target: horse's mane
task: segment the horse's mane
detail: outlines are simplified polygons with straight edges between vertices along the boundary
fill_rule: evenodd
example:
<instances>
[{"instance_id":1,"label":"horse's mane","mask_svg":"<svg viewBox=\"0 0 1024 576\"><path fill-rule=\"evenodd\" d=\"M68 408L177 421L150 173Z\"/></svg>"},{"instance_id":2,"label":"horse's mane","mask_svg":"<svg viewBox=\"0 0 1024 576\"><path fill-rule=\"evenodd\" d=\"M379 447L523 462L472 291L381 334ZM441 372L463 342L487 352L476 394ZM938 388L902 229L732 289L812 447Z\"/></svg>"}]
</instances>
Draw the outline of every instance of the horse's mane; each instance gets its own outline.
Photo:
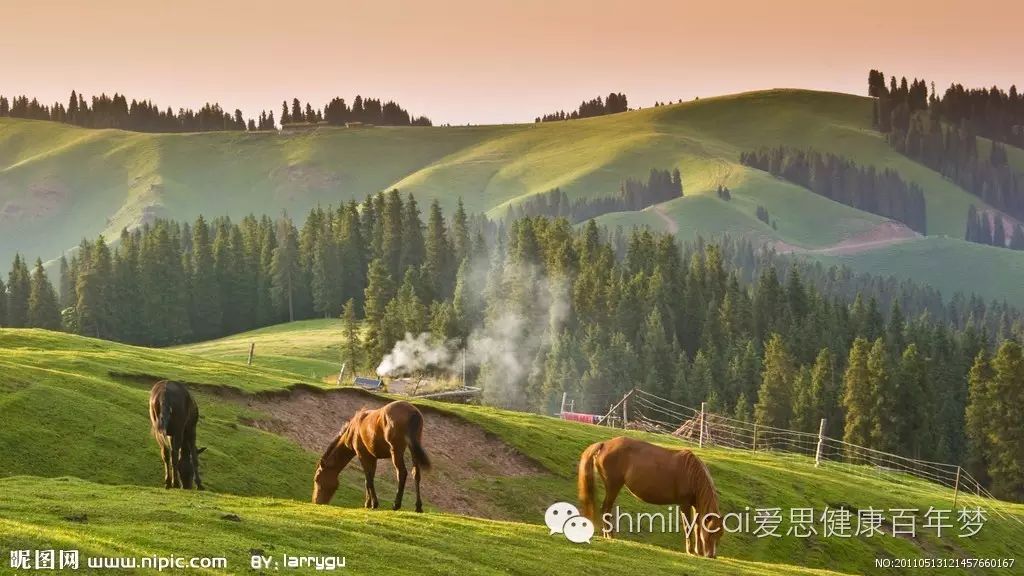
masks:
<instances>
[{"instance_id":1,"label":"horse's mane","mask_svg":"<svg viewBox=\"0 0 1024 576\"><path fill-rule=\"evenodd\" d=\"M697 507L705 513L711 512L719 513L719 505L716 488L712 477L706 465L692 452L686 450L685 471L693 484Z\"/></svg>"}]
</instances>

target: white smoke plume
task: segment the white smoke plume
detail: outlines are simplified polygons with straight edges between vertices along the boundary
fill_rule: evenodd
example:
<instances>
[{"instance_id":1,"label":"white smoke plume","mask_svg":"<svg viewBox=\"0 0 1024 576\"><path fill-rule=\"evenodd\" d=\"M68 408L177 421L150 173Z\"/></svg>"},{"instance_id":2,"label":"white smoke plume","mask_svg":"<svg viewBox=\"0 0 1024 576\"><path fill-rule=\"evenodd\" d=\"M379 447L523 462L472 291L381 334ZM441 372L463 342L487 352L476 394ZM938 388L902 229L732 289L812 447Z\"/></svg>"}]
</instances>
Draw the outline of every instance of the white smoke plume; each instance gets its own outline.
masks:
<instances>
[{"instance_id":1,"label":"white smoke plume","mask_svg":"<svg viewBox=\"0 0 1024 576\"><path fill-rule=\"evenodd\" d=\"M376 370L378 376L403 376L429 369L448 369L451 363L452 353L448 343L438 341L429 333L422 333L416 336L406 333L405 338L396 343L392 351L385 356Z\"/></svg>"},{"instance_id":2,"label":"white smoke plume","mask_svg":"<svg viewBox=\"0 0 1024 576\"><path fill-rule=\"evenodd\" d=\"M486 402L505 407L522 407L526 401L526 383L543 364L543 356L568 320L572 308L565 283L549 279L534 267L505 267L503 285L488 306L487 316L481 324L472 328L466 341L442 341L433 334L406 335L383 359L376 372L380 377L398 377L428 370L442 371L454 376L460 374L464 366L479 373L476 383L483 388ZM487 292L483 284L486 274L471 274L476 280L471 289L474 294L481 295Z\"/></svg>"}]
</instances>

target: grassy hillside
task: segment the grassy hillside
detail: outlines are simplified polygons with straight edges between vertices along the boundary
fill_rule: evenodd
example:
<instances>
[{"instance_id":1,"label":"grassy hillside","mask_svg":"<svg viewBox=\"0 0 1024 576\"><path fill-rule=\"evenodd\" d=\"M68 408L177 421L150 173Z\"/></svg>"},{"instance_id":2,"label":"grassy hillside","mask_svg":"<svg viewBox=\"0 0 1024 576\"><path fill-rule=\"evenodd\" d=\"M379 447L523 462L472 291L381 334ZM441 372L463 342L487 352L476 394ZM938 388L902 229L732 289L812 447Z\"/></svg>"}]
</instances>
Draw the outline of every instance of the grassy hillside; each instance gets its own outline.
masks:
<instances>
[{"instance_id":1,"label":"grassy hillside","mask_svg":"<svg viewBox=\"0 0 1024 576\"><path fill-rule=\"evenodd\" d=\"M225 553L236 564L247 561L248 549L264 549L269 553L337 553L368 569L383 565L422 568L413 558L461 563L468 573L549 571L551 566L607 568L621 562L656 570L689 568L712 574L802 574L791 567L751 562L794 564L860 574L873 568L874 557L914 557L924 555L1020 556L1024 526L993 517L979 536L966 540L921 535L916 541L897 538L765 539L746 534L723 537L718 563L679 556L680 536L643 534L625 537L636 542L597 542L591 547L574 547L560 537L549 537L541 524L544 506L558 500L575 501L575 466L581 449L618 431L488 408L422 402L423 407L457 416L535 462L546 472L538 475L498 474L470 467L455 488L489 504L484 508L520 524L437 514L439 503L427 500L427 516L309 507L310 473L318 456L285 437L251 428L252 422L273 422L277 404L288 402L289 396L251 396L260 403L246 402L244 395L286 389L302 379L292 373L165 350L157 351L34 330L0 330L0 410L4 414L0 434L0 488L7 497L0 501L0 549L73 543L89 554ZM712 471L726 511L741 511L746 507L906 507L951 506L951 491L911 479L898 481L829 467L816 468L808 458L705 448L699 452ZM157 376L192 381L201 407L200 444L209 446L203 460L204 480L212 494L168 493L159 488L162 472L149 428L146 404L149 383ZM279 327L276 331L297 356L314 353L333 340L327 322ZM335 503L344 508L358 508L363 493L357 470L347 470ZM196 522L203 530L172 540L156 536L178 521ZM626 511L662 511L623 494L619 502ZM381 503L390 503L389 469L381 465ZM330 409L325 402L303 405L305 410ZM636 434L675 446L673 439ZM241 517L241 524L222 518L228 513ZM1010 508L1024 519L1024 505ZM220 387L237 388L225 396ZM345 417L330 413L331 423Z\"/></svg>"},{"instance_id":2,"label":"grassy hillside","mask_svg":"<svg viewBox=\"0 0 1024 576\"><path fill-rule=\"evenodd\" d=\"M68 478L46 479L19 477L0 480L5 497L0 502L0 549L79 549L83 564L89 556L130 556L225 557L228 569L204 573L255 573L250 567L251 555L273 556L276 562L283 563L282 554L345 557L346 571L357 574L482 574L617 573L624 569L641 574L698 573L714 576L830 575L836 572L723 558L715 560L693 558L663 548L624 541L595 539L591 545L573 545L559 535L551 536L543 525L500 522L439 514L396 513L320 506L270 498L244 498L224 495L121 486L103 486ZM316 573L314 569L285 570L281 573Z\"/></svg>"},{"instance_id":3,"label":"grassy hillside","mask_svg":"<svg viewBox=\"0 0 1024 576\"><path fill-rule=\"evenodd\" d=\"M1024 305L1024 252L994 248L951 238L939 237L926 237L899 243L869 251L846 255L816 255L812 257L826 263L844 264L854 269L880 275L914 280L938 288L947 298L959 290L965 294L975 293L987 299L1005 300L1018 306Z\"/></svg>"},{"instance_id":4,"label":"grassy hillside","mask_svg":"<svg viewBox=\"0 0 1024 576\"><path fill-rule=\"evenodd\" d=\"M697 233L711 238L724 232L800 248L819 249L867 233L883 221L879 217L846 207L738 163L739 152L765 146L809 147L846 156L861 164L893 169L926 191L929 235L962 238L968 206L984 204L934 172L894 152L870 126L871 100L853 95L795 90L770 90L702 100L577 121L501 126L324 128L308 133L141 134L111 130L89 130L54 123L0 118L0 262L8 262L16 251L49 259L99 233L116 236L120 229L159 217L191 220L200 214L240 217L250 212L303 214L315 205L335 204L394 187L417 194L422 206L437 198L449 210L460 196L471 211L500 215L508 204L558 186L574 198L612 195L626 177L644 177L651 168L680 168L686 196L639 212L608 214L599 221L610 226L644 225L690 237ZM956 277L1001 278L985 287L985 296L1005 296L1024 306L1016 287L1024 284L1024 255L941 242L875 249L843 260L860 271L872 271L871 262L892 264L888 268L951 293L961 286ZM921 246L928 246L932 265L949 273L936 276L908 259ZM766 206L776 229L755 219L756 206ZM300 368L304 374L321 374L327 369L312 360ZM720 184L732 189L732 202L721 201L713 193ZM1024 151L1011 149L1010 162L1024 167ZM969 266L962 258L969 253L977 257Z\"/></svg>"},{"instance_id":5,"label":"grassy hillside","mask_svg":"<svg viewBox=\"0 0 1024 576\"><path fill-rule=\"evenodd\" d=\"M336 375L340 368L341 346L343 342L342 321L335 319L316 319L272 326L201 343L175 347L176 351L199 355L205 358L242 363L247 362L250 343L255 345L253 366L274 368L296 373L313 380L320 380L329 375Z\"/></svg>"},{"instance_id":6,"label":"grassy hillside","mask_svg":"<svg viewBox=\"0 0 1024 576\"><path fill-rule=\"evenodd\" d=\"M828 245L879 220L738 165L739 151L780 144L838 152L862 163L896 169L925 188L929 201L929 230L959 236L971 197L936 174L894 153L870 126L870 100L852 95L788 90L742 94L571 122L477 127L325 128L309 133L138 134L109 130L95 131L46 122L0 119L0 218L4 224L2 261L15 250L51 257L76 244L82 235L109 234L153 216L192 219L199 214L241 216L256 208L273 215L283 209L299 215L318 203L335 203L393 187L415 193L424 204L437 197L449 209L461 195L470 210L497 213L504 204L558 186L574 197L611 195L624 177L643 177L652 168L681 168L687 195L708 195L721 183L733 189L736 200L725 207L736 218L750 219L758 202L779 219L779 230L764 235L807 246ZM669 213L683 228L709 234L718 230L684 209Z\"/></svg>"}]
</instances>

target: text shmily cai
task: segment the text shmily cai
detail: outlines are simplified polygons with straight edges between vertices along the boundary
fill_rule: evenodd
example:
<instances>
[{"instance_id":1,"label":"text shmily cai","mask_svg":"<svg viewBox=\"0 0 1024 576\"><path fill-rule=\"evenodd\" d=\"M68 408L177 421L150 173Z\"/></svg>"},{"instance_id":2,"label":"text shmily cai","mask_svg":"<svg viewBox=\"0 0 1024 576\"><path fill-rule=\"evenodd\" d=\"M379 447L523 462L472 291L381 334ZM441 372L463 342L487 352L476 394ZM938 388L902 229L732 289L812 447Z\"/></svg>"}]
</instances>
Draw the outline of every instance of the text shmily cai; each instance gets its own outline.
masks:
<instances>
[{"instance_id":1,"label":"text shmily cai","mask_svg":"<svg viewBox=\"0 0 1024 576\"><path fill-rule=\"evenodd\" d=\"M810 538L817 537L833 538L916 537L919 530L926 531L938 537L970 538L978 534L987 520L984 510L980 508L945 509L930 507L925 510L917 508L893 508L887 509L865 508L854 511L846 508L791 508L786 511L781 508L746 508L742 511L690 519L680 513L678 506L670 506L663 512L628 512L616 507L614 512L605 513L602 517L603 531L632 533L655 532L685 532L689 534L699 522L705 522L712 516L721 518L721 531L728 533L749 533L759 538L782 537Z\"/></svg>"}]
</instances>

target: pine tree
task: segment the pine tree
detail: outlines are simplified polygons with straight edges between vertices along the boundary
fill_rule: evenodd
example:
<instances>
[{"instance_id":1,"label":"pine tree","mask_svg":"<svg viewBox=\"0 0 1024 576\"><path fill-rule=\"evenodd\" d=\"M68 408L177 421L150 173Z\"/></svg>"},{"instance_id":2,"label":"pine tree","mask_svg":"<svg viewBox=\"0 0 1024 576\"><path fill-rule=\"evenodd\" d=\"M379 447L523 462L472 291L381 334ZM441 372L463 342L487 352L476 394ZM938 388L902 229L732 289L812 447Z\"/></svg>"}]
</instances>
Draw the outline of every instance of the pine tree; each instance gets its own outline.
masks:
<instances>
[{"instance_id":1,"label":"pine tree","mask_svg":"<svg viewBox=\"0 0 1024 576\"><path fill-rule=\"evenodd\" d=\"M14 328L21 328L28 326L28 319L30 288L30 281L29 272L24 260L20 255L16 254L8 277L7 290L7 325Z\"/></svg>"},{"instance_id":2,"label":"pine tree","mask_svg":"<svg viewBox=\"0 0 1024 576\"><path fill-rule=\"evenodd\" d=\"M342 360L349 369L352 374L358 374L361 367L362 367L363 351L360 335L360 327L356 312L356 308L354 299L349 299L344 305L341 317L343 322L342 327L343 340L342 349Z\"/></svg>"},{"instance_id":3,"label":"pine tree","mask_svg":"<svg viewBox=\"0 0 1024 576\"><path fill-rule=\"evenodd\" d=\"M76 283L76 292L78 299L76 306L78 328L82 334L99 338L108 337L111 321L108 296L112 267L109 249L101 235L89 250L89 256L78 276Z\"/></svg>"},{"instance_id":4,"label":"pine tree","mask_svg":"<svg viewBox=\"0 0 1024 576\"><path fill-rule=\"evenodd\" d=\"M66 256L62 254L59 264L60 277L59 290L59 305L62 310L75 306L74 284L75 280L71 270Z\"/></svg>"},{"instance_id":5,"label":"pine tree","mask_svg":"<svg viewBox=\"0 0 1024 576\"><path fill-rule=\"evenodd\" d=\"M379 361L383 356L386 350L383 339L382 328L386 309L393 296L393 284L382 259L374 259L370 264L368 273L364 304L364 315L366 323L366 336L364 343L368 363L373 364Z\"/></svg>"},{"instance_id":6,"label":"pine tree","mask_svg":"<svg viewBox=\"0 0 1024 576\"><path fill-rule=\"evenodd\" d=\"M805 366L798 370L792 384L793 396L793 409L791 423L792 428L799 431L810 433L817 431L821 414L818 399L814 395L811 371Z\"/></svg>"},{"instance_id":7,"label":"pine tree","mask_svg":"<svg viewBox=\"0 0 1024 576\"><path fill-rule=\"evenodd\" d=\"M461 197L459 197L455 213L452 219L452 244L454 255L453 259L456 263L460 263L469 256L470 242L470 234L467 214Z\"/></svg>"},{"instance_id":8,"label":"pine tree","mask_svg":"<svg viewBox=\"0 0 1024 576\"><path fill-rule=\"evenodd\" d=\"M994 400L991 390L993 374L987 352L983 348L976 356L968 375L969 399L965 414L965 431L968 442L967 461L966 465L968 472L984 485L990 485L989 472L991 441L988 433L994 414Z\"/></svg>"},{"instance_id":9,"label":"pine tree","mask_svg":"<svg viewBox=\"0 0 1024 576\"><path fill-rule=\"evenodd\" d=\"M899 396L895 388L891 374L889 354L882 338L877 338L874 343L868 357L867 365L869 384L872 395L872 403L873 407L871 413L872 427L870 436L871 440L869 447L885 451L894 452L899 449L899 417L897 408Z\"/></svg>"},{"instance_id":10,"label":"pine tree","mask_svg":"<svg viewBox=\"0 0 1024 576\"><path fill-rule=\"evenodd\" d=\"M213 247L211 241L209 228L204 218L200 215L192 228L191 279L190 317L192 330L198 340L209 340L221 334L223 318L221 305L222 297L215 267ZM225 260L229 257L222 253L221 258Z\"/></svg>"},{"instance_id":11,"label":"pine tree","mask_svg":"<svg viewBox=\"0 0 1024 576\"><path fill-rule=\"evenodd\" d=\"M60 312L58 306L57 297L43 267L41 259L37 259L36 265L31 280L27 323L29 327L53 330L59 330L61 325Z\"/></svg>"},{"instance_id":12,"label":"pine tree","mask_svg":"<svg viewBox=\"0 0 1024 576\"><path fill-rule=\"evenodd\" d=\"M289 322L295 321L295 294L301 281L301 271L299 260L298 234L290 219L285 215L278 221L276 234L278 245L274 250L271 265L271 297L278 310L284 312Z\"/></svg>"},{"instance_id":13,"label":"pine tree","mask_svg":"<svg viewBox=\"0 0 1024 576\"><path fill-rule=\"evenodd\" d=\"M407 197L401 219L401 248L399 269L403 275L408 267L417 268L424 263L426 251L423 227L418 206L414 196L410 193Z\"/></svg>"},{"instance_id":14,"label":"pine tree","mask_svg":"<svg viewBox=\"0 0 1024 576\"><path fill-rule=\"evenodd\" d=\"M1024 452L1024 413L1019 408L1024 405L1024 355L1020 344L1010 339L1002 343L991 362L993 374L987 390L990 416L987 427L989 445L987 453L993 494L1001 498L1020 501L1024 498L1024 469L1021 465L1021 456Z\"/></svg>"},{"instance_id":15,"label":"pine tree","mask_svg":"<svg viewBox=\"0 0 1024 576\"><path fill-rule=\"evenodd\" d=\"M7 303L8 298L7 291L2 278L0 278L0 327L7 327Z\"/></svg>"},{"instance_id":16,"label":"pine tree","mask_svg":"<svg viewBox=\"0 0 1024 576\"><path fill-rule=\"evenodd\" d=\"M811 373L811 394L820 418L826 419L825 435L834 438L841 438L843 434L843 416L841 404L841 384L835 373L835 356L829 348L823 348L816 357Z\"/></svg>"},{"instance_id":17,"label":"pine tree","mask_svg":"<svg viewBox=\"0 0 1024 576\"><path fill-rule=\"evenodd\" d=\"M755 419L758 425L785 428L789 428L792 413L793 397L792 385L795 372L794 361L787 349L781 335L773 333L765 347L762 377L762 382L755 407Z\"/></svg>"},{"instance_id":18,"label":"pine tree","mask_svg":"<svg viewBox=\"0 0 1024 576\"><path fill-rule=\"evenodd\" d=\"M846 371L844 375L844 389L843 404L846 414L843 438L844 442L855 445L866 446L870 444L872 421L874 410L874 393L872 389L868 366L869 344L867 340L861 337L855 340L850 350Z\"/></svg>"},{"instance_id":19,"label":"pine tree","mask_svg":"<svg viewBox=\"0 0 1024 576\"><path fill-rule=\"evenodd\" d=\"M448 238L446 225L440 205L436 199L431 204L427 228L425 251L425 270L431 295L438 299L448 298L452 288L449 279L451 275L451 259L452 249Z\"/></svg>"},{"instance_id":20,"label":"pine tree","mask_svg":"<svg viewBox=\"0 0 1024 576\"><path fill-rule=\"evenodd\" d=\"M150 233L144 236L140 254L140 281L143 298L142 309L147 335L147 343L158 346L165 346L182 342L190 336L187 282L179 245L175 242L170 225L165 222L158 222Z\"/></svg>"}]
</instances>

